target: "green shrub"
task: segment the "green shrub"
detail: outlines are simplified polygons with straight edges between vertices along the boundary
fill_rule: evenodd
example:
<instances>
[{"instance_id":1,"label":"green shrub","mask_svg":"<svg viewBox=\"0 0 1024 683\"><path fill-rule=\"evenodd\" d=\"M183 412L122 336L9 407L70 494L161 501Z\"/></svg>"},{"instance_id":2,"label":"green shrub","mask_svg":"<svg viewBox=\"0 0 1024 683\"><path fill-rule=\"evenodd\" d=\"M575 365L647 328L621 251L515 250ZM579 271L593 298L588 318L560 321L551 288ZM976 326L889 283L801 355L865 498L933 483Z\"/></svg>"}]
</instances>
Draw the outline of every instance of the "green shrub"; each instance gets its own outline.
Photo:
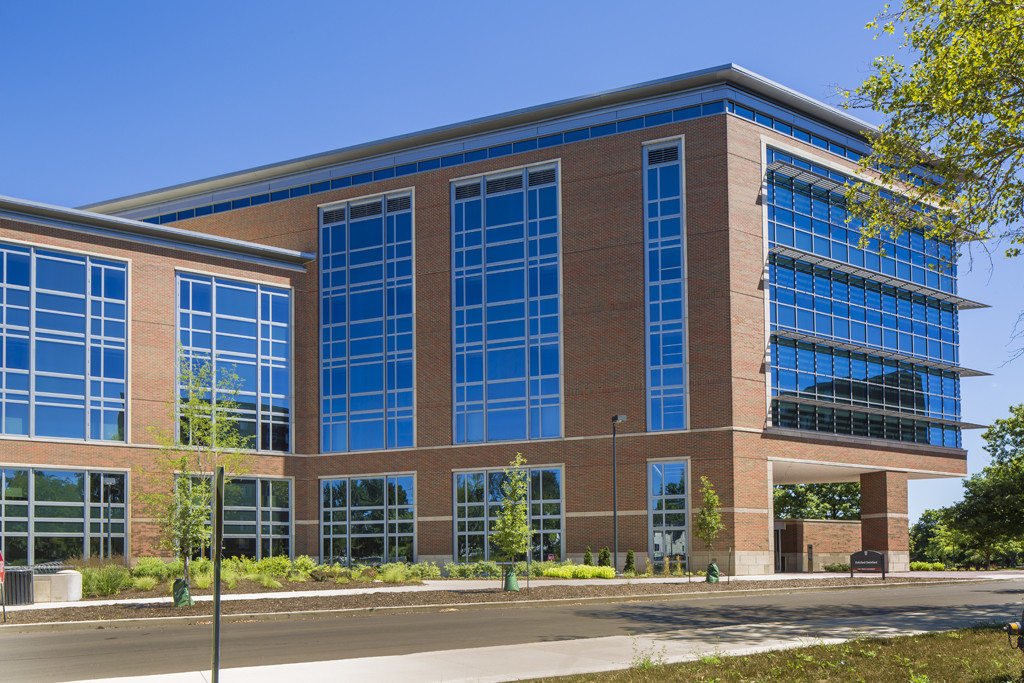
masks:
<instances>
[{"instance_id":1,"label":"green shrub","mask_svg":"<svg viewBox=\"0 0 1024 683\"><path fill-rule=\"evenodd\" d=\"M291 560L286 556L273 556L261 559L256 564L256 568L258 572L272 576L278 576L282 577L287 576L292 567Z\"/></svg>"},{"instance_id":2,"label":"green shrub","mask_svg":"<svg viewBox=\"0 0 1024 683\"><path fill-rule=\"evenodd\" d=\"M261 574L258 582L264 587L269 588L280 588L284 585L272 576L265 574Z\"/></svg>"},{"instance_id":3,"label":"green shrub","mask_svg":"<svg viewBox=\"0 0 1024 683\"><path fill-rule=\"evenodd\" d=\"M593 557L590 546L587 546L583 559L583 565L587 565L589 566L593 565Z\"/></svg>"},{"instance_id":4,"label":"green shrub","mask_svg":"<svg viewBox=\"0 0 1024 683\"><path fill-rule=\"evenodd\" d=\"M910 571L945 571L945 565L941 562L910 562Z\"/></svg>"},{"instance_id":5,"label":"green shrub","mask_svg":"<svg viewBox=\"0 0 1024 683\"><path fill-rule=\"evenodd\" d=\"M610 579L615 577L614 568L607 566L577 565L571 564L566 564L561 566L548 568L544 574L546 576L567 579L582 579L599 578Z\"/></svg>"},{"instance_id":6,"label":"green shrub","mask_svg":"<svg viewBox=\"0 0 1024 683\"><path fill-rule=\"evenodd\" d=\"M141 591L149 591L154 589L159 582L156 577L148 575L143 576L137 576L132 579L132 588Z\"/></svg>"},{"instance_id":7,"label":"green shrub","mask_svg":"<svg viewBox=\"0 0 1024 683\"><path fill-rule=\"evenodd\" d=\"M170 579L182 577L184 572L184 566L183 561L179 558L177 558L167 564L168 576Z\"/></svg>"},{"instance_id":8,"label":"green shrub","mask_svg":"<svg viewBox=\"0 0 1024 683\"><path fill-rule=\"evenodd\" d=\"M825 564L823 567L826 572L850 572L850 565L845 563L835 563L833 564Z\"/></svg>"},{"instance_id":9,"label":"green shrub","mask_svg":"<svg viewBox=\"0 0 1024 683\"><path fill-rule=\"evenodd\" d=\"M636 569L635 564L635 556L633 550L628 550L626 556L625 564L624 566L623 573L629 572L633 572L635 574Z\"/></svg>"},{"instance_id":10,"label":"green shrub","mask_svg":"<svg viewBox=\"0 0 1024 683\"><path fill-rule=\"evenodd\" d=\"M294 571L308 574L318 567L318 563L313 559L306 555L300 555L293 560L291 564L291 569Z\"/></svg>"},{"instance_id":11,"label":"green shrub","mask_svg":"<svg viewBox=\"0 0 1024 683\"><path fill-rule=\"evenodd\" d=\"M612 562L611 553L608 547L604 547L599 553L598 566L610 567Z\"/></svg>"},{"instance_id":12,"label":"green shrub","mask_svg":"<svg viewBox=\"0 0 1024 683\"><path fill-rule=\"evenodd\" d=\"M124 589L128 588L132 584L131 574L127 567L122 564L116 563L110 563L102 566L99 570L97 579L98 595L103 596L115 595Z\"/></svg>"},{"instance_id":13,"label":"green shrub","mask_svg":"<svg viewBox=\"0 0 1024 683\"><path fill-rule=\"evenodd\" d=\"M208 558L198 558L190 561L189 565L191 574L208 574L212 573L213 567L213 562Z\"/></svg>"},{"instance_id":14,"label":"green shrub","mask_svg":"<svg viewBox=\"0 0 1024 683\"><path fill-rule=\"evenodd\" d=\"M420 562L420 563L408 565L412 576L422 579L437 579L441 577L441 570L434 562Z\"/></svg>"},{"instance_id":15,"label":"green shrub","mask_svg":"<svg viewBox=\"0 0 1024 683\"><path fill-rule=\"evenodd\" d=\"M380 576L383 582L388 583L400 583L409 581L411 577L409 567L402 563L393 563L382 566Z\"/></svg>"},{"instance_id":16,"label":"green shrub","mask_svg":"<svg viewBox=\"0 0 1024 683\"><path fill-rule=\"evenodd\" d=\"M154 578L158 584L159 583L166 581L170 573L170 567L162 559L153 557L143 557L138 560L132 572L133 577L139 578L150 577Z\"/></svg>"},{"instance_id":17,"label":"green shrub","mask_svg":"<svg viewBox=\"0 0 1024 683\"><path fill-rule=\"evenodd\" d=\"M201 589L208 589L212 585L213 579L212 573L197 573L193 572L191 579L191 587Z\"/></svg>"},{"instance_id":18,"label":"green shrub","mask_svg":"<svg viewBox=\"0 0 1024 683\"><path fill-rule=\"evenodd\" d=\"M502 575L501 569L495 562L487 561L457 564L455 563L445 563L444 570L449 577L460 578L496 578Z\"/></svg>"}]
</instances>

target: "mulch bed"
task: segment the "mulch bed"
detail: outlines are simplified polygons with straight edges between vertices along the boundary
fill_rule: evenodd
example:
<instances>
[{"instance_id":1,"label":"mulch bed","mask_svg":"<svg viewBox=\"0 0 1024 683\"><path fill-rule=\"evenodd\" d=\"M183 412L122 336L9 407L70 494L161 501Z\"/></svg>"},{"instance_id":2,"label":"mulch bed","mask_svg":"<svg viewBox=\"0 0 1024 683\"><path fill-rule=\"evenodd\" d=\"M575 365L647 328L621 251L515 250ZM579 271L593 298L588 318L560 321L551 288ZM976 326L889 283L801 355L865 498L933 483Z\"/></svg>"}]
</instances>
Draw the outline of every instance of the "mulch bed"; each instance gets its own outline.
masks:
<instances>
[{"instance_id":1,"label":"mulch bed","mask_svg":"<svg viewBox=\"0 0 1024 683\"><path fill-rule=\"evenodd\" d=\"M612 585L593 582L565 585L553 585L542 580L532 580L529 592L523 580L520 593L502 591L495 580L480 580L480 587L467 590L400 592L384 590L369 594L337 595L290 598L267 598L248 600L229 600L222 602L222 613L226 615L420 606L425 605L454 606L475 603L514 603L538 600L614 597L620 598L697 593L718 593L743 590L784 589L851 586L868 584L884 585L879 578L838 578L794 580L738 581L729 583L709 584L696 580L692 583L671 583L649 582L640 579L625 585ZM82 605L68 608L8 611L8 624L18 624L212 615L212 603L203 602L190 607L173 608L169 603L135 603L120 605ZM345 586L329 583L288 584L286 590L365 588L382 584L356 583ZM940 579L902 577L890 581L902 583L932 582ZM163 593L142 593L141 599L152 598ZM234 592L248 592L240 585Z\"/></svg>"}]
</instances>

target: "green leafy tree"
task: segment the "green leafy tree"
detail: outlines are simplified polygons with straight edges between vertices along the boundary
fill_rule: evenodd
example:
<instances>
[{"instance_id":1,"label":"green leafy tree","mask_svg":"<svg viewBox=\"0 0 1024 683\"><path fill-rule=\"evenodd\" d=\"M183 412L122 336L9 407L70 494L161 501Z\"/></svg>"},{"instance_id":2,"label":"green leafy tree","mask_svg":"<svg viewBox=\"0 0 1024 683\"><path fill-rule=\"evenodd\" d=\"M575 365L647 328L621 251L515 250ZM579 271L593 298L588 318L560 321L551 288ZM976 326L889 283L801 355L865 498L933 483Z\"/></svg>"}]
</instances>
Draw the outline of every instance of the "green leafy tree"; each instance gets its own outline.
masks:
<instances>
[{"instance_id":1,"label":"green leafy tree","mask_svg":"<svg viewBox=\"0 0 1024 683\"><path fill-rule=\"evenodd\" d=\"M244 474L249 470L250 456L247 451L254 447L253 439L241 433L238 425L239 409L237 398L240 382L230 365L215 369L209 359L188 359L178 349L178 394L172 402L172 430L149 429L161 446L153 469L144 475L147 481L139 496L148 515L156 519L161 545L182 558L186 583L190 580L189 560L210 545L211 487L210 476L218 465L235 475Z\"/></svg>"},{"instance_id":2,"label":"green leafy tree","mask_svg":"<svg viewBox=\"0 0 1024 683\"><path fill-rule=\"evenodd\" d=\"M777 519L832 519L853 520L860 519L860 483L825 483L817 484L781 485L774 488L774 514Z\"/></svg>"},{"instance_id":3,"label":"green leafy tree","mask_svg":"<svg viewBox=\"0 0 1024 683\"><path fill-rule=\"evenodd\" d=\"M512 562L529 550L532 536L527 507L527 499L529 480L528 470L525 466L526 462L521 453L517 453L508 468L504 469L501 487L503 497L490 539L493 545L499 550L506 561Z\"/></svg>"},{"instance_id":4,"label":"green leafy tree","mask_svg":"<svg viewBox=\"0 0 1024 683\"><path fill-rule=\"evenodd\" d=\"M990 566L993 556L1006 551L1004 544L1017 541L1024 536L1024 516L1021 512L1024 501L1024 460L1018 459L988 466L981 472L964 481L964 499L948 509L948 526L963 536L966 548L977 552L984 557L985 566Z\"/></svg>"},{"instance_id":5,"label":"green leafy tree","mask_svg":"<svg viewBox=\"0 0 1024 683\"><path fill-rule=\"evenodd\" d=\"M721 531L725 529L721 514L721 506L719 497L709 479L705 476L701 476L700 483L700 494L702 502L701 507L696 516L695 529L695 534L705 545L709 551L713 549L713 543Z\"/></svg>"},{"instance_id":6,"label":"green leafy tree","mask_svg":"<svg viewBox=\"0 0 1024 683\"><path fill-rule=\"evenodd\" d=\"M983 447L992 457L996 463L1004 463L1024 457L1024 404L1009 407L1010 417L997 419L981 436L987 444Z\"/></svg>"},{"instance_id":7,"label":"green leafy tree","mask_svg":"<svg viewBox=\"0 0 1024 683\"><path fill-rule=\"evenodd\" d=\"M910 555L911 561L923 561L932 562L945 560L945 554L938 552L934 552L933 544L940 527L943 523L943 511L928 509L923 512L917 521L909 529Z\"/></svg>"},{"instance_id":8,"label":"green leafy tree","mask_svg":"<svg viewBox=\"0 0 1024 683\"><path fill-rule=\"evenodd\" d=\"M896 11L888 6L869 26L882 35L901 35L898 56L881 56L874 61L873 72L856 90L845 92L847 107L870 107L888 118L873 139L872 153L859 162L877 183L858 183L848 191L850 218L862 223L862 234L870 239L888 231L895 236L910 230L923 231L927 236L956 243L998 237L1006 240L1006 255L1017 256L1024 241L1024 95L1020 76L1024 63L1024 4L1001 0L905 0ZM926 168L927 179L907 183L907 179L919 168Z\"/></svg>"}]
</instances>

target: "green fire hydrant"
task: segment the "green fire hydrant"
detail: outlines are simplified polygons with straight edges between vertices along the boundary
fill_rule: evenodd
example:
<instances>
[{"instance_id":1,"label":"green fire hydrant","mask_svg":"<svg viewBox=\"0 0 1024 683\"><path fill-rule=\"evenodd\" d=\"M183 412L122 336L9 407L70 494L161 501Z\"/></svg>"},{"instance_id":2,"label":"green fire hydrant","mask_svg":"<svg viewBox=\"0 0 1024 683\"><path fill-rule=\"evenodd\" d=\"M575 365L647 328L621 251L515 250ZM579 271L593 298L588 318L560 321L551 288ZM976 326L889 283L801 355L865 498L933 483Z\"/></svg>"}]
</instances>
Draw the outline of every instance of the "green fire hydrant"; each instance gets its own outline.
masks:
<instances>
[{"instance_id":1,"label":"green fire hydrant","mask_svg":"<svg viewBox=\"0 0 1024 683\"><path fill-rule=\"evenodd\" d=\"M719 582L720 571L713 560L707 567L706 576L706 583L715 583Z\"/></svg>"}]
</instances>

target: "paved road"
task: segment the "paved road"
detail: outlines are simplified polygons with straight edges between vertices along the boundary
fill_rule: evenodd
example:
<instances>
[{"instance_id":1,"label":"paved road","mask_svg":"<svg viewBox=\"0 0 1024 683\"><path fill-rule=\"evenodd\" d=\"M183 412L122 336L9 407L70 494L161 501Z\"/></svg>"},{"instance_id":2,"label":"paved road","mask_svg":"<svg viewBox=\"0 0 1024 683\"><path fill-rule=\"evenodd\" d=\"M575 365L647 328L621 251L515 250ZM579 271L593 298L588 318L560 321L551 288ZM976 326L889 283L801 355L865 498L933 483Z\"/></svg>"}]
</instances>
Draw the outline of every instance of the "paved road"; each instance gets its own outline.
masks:
<instances>
[{"instance_id":1,"label":"paved road","mask_svg":"<svg viewBox=\"0 0 1024 683\"><path fill-rule=\"evenodd\" d=\"M848 637L856 631L940 630L984 620L1008 621L1020 616L1024 581L830 591L809 590L766 596L731 596L666 601L391 614L281 622L236 623L223 625L222 667L230 668L369 658L483 648L512 653L537 652L566 652L599 644L628 643L627 638L693 648L738 650L778 641L781 636L806 639ZM157 625L136 629L98 629L68 632L0 632L0 681L63 681L202 670L209 667L210 626Z\"/></svg>"}]
</instances>

